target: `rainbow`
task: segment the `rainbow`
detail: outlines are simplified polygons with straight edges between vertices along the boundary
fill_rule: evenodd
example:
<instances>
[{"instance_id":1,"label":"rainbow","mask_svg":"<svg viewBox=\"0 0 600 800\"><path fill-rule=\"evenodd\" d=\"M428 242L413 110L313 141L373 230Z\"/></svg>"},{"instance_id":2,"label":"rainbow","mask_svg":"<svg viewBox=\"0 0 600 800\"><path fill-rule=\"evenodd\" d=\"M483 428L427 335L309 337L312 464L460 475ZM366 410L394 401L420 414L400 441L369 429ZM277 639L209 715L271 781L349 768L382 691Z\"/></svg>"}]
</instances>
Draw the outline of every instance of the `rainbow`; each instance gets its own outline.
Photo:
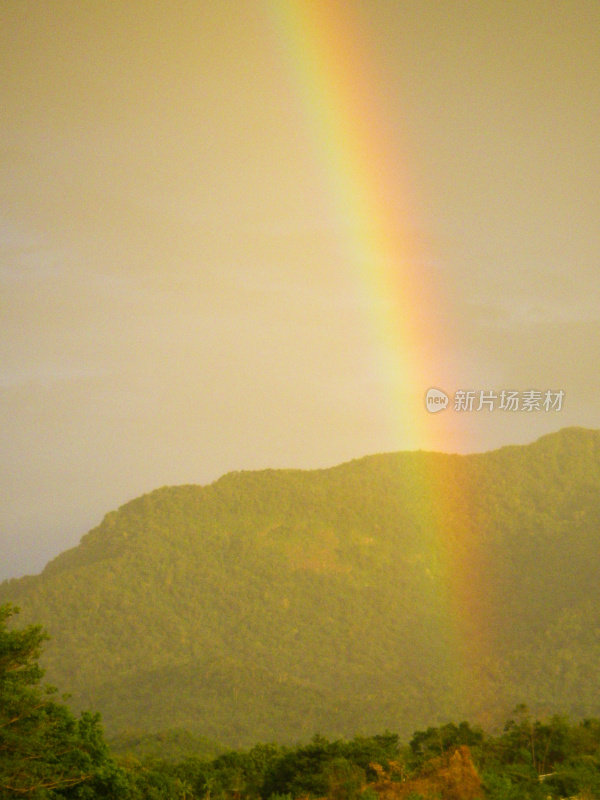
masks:
<instances>
[{"instance_id":1,"label":"rainbow","mask_svg":"<svg viewBox=\"0 0 600 800\"><path fill-rule=\"evenodd\" d=\"M338 0L265 0L267 16L283 61L303 110L305 122L322 168L324 189L330 195L342 256L354 271L374 313L369 323L375 331L383 369L392 395L390 407L396 409L393 425L408 449L448 449L439 415L427 414L424 402L425 391L444 375L442 361L447 335L437 322L443 300L432 276L413 223L408 225L401 216L414 194L398 142L398 131L391 131L378 90L379 86L356 4ZM456 692L473 692L471 666L483 663L489 642L480 602L485 587L481 585L481 552L468 520L474 487L466 488L463 480L457 511L466 519L462 541L449 541L445 533L449 516L457 514L456 488L451 500L447 481L452 481L452 464L442 456L438 466L417 478L420 494L431 511L431 523L435 530L436 559L439 564L437 596L449 625Z\"/></svg>"},{"instance_id":2,"label":"rainbow","mask_svg":"<svg viewBox=\"0 0 600 800\"><path fill-rule=\"evenodd\" d=\"M409 178L397 146L398 132L390 130L377 95L378 84L360 32L360 22L351 13L354 4L339 2L314 2L299 0L273 0L269 5L269 16L305 115L306 125L322 168L324 188L329 192L341 253L355 273L373 311L369 326L374 330L386 382L391 387L394 433L400 433L403 446L410 448L442 448L440 419L425 411L424 396L427 389L442 378L441 354L445 335L438 325L436 311L442 304L419 247L418 236L402 217L409 193ZM398 432L398 420L402 420L402 430Z\"/></svg>"}]
</instances>

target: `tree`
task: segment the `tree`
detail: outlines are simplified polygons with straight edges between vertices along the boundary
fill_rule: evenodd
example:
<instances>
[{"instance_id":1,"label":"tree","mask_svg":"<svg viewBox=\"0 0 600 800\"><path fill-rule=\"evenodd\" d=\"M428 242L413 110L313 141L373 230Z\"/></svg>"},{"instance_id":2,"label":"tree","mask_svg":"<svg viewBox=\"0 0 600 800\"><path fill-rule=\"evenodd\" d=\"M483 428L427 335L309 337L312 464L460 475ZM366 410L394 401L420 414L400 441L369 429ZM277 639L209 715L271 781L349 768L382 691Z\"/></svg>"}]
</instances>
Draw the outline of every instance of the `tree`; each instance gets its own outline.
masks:
<instances>
[{"instance_id":1,"label":"tree","mask_svg":"<svg viewBox=\"0 0 600 800\"><path fill-rule=\"evenodd\" d=\"M119 785L124 785L123 776L110 759L103 738L98 715L84 713L78 720L64 704L57 702L55 688L40 685L44 673L38 663L42 644L48 637L40 626L31 625L21 630L10 630L7 623L19 610L8 604L0 606L0 798L16 798L84 797L93 795L82 790L85 782L96 783L98 791L92 796L117 797Z\"/></svg>"},{"instance_id":2,"label":"tree","mask_svg":"<svg viewBox=\"0 0 600 800\"><path fill-rule=\"evenodd\" d=\"M342 757L337 757L328 763L325 769L325 774L327 781L327 797L331 800L357 800L365 786L366 781L365 772L362 768Z\"/></svg>"},{"instance_id":3,"label":"tree","mask_svg":"<svg viewBox=\"0 0 600 800\"><path fill-rule=\"evenodd\" d=\"M468 722L464 721L457 726L451 722L441 727L430 727L424 731L416 731L409 744L415 767L432 758L442 756L462 745L474 748L481 746L484 738L483 732L478 728L472 728Z\"/></svg>"}]
</instances>

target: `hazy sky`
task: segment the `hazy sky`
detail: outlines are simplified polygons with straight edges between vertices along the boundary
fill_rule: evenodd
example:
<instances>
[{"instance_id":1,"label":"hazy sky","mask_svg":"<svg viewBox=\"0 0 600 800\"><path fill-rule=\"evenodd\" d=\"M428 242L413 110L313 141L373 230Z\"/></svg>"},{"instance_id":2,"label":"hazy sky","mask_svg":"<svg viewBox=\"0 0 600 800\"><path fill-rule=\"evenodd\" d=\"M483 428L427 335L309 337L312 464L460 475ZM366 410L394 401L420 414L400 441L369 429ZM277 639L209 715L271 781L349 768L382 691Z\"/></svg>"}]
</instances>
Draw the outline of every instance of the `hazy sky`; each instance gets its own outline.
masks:
<instances>
[{"instance_id":1,"label":"hazy sky","mask_svg":"<svg viewBox=\"0 0 600 800\"><path fill-rule=\"evenodd\" d=\"M0 578L36 571L121 503L165 484L210 482L229 470L271 467L323 467L374 452L420 447L469 452L531 440L567 425L599 426L600 381L600 4L596 0L563 2L384 0L337 3L335 14L353 23L338 35L357 35L356 81L371 91L378 118L362 122L384 127L390 147L383 162L373 152L373 163L399 186L396 212L399 242L436 292L393 302L369 285L369 266L356 263L311 104L302 82L301 53L290 54L275 2L244 0L172 2L2 0L0 11L1 160L0 265L2 324L0 372L2 473ZM445 390L452 399L446 412L428 415L423 398L428 385L406 387L406 408L393 385L403 369L376 322L391 309L398 317L419 315L443 332L433 364L421 364L430 384ZM454 411L452 397L457 390L564 390L562 411ZM426 343L411 342L410 362L425 361Z\"/></svg>"}]
</instances>

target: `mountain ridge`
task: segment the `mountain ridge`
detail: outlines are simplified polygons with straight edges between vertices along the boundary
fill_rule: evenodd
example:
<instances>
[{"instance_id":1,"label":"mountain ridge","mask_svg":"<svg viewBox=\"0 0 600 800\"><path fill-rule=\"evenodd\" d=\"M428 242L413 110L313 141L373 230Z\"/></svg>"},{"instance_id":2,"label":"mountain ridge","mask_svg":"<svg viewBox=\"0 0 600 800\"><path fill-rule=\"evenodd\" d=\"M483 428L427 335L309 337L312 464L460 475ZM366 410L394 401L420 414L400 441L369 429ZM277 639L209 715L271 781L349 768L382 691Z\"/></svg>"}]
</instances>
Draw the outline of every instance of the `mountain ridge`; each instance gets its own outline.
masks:
<instances>
[{"instance_id":1,"label":"mountain ridge","mask_svg":"<svg viewBox=\"0 0 600 800\"><path fill-rule=\"evenodd\" d=\"M61 565L66 555L78 549L87 542L90 536L116 515L128 510L130 506L136 506L144 499L165 491L193 489L210 489L245 476L290 475L316 475L345 468L375 460L405 456L432 456L457 460L470 459L497 454L517 453L524 448L540 447L558 437L562 438L573 435L594 433L594 430L578 426L571 426L552 433L545 434L529 444L519 445L509 444L487 451L463 454L418 449L414 451L393 451L357 457L333 466L313 469L295 468L266 468L258 470L234 470L224 474L208 484L169 484L153 489L127 501L115 509L106 513L100 523L81 537L79 544L67 549L50 560L40 573L26 575L16 578L8 578L0 582L0 585L17 580L28 579L56 569L57 563ZM110 551L101 557L110 558Z\"/></svg>"},{"instance_id":2,"label":"mountain ridge","mask_svg":"<svg viewBox=\"0 0 600 800\"><path fill-rule=\"evenodd\" d=\"M600 612L595 578L600 567L600 431L569 427L527 445L511 445L485 453L462 455L416 451L365 456L327 469L234 471L205 486L162 487L111 510L78 544L50 561L41 574L0 583L0 599L21 605L24 621L42 621L52 637L43 661L50 680L72 694L74 706L100 709L110 731L184 727L234 746L262 739L296 740L317 730L333 735L390 728L412 730L431 719L504 717L523 698L533 706L595 715L600 709L592 684L600 678ZM457 656L456 616L467 635L490 634L483 652Z\"/></svg>"}]
</instances>

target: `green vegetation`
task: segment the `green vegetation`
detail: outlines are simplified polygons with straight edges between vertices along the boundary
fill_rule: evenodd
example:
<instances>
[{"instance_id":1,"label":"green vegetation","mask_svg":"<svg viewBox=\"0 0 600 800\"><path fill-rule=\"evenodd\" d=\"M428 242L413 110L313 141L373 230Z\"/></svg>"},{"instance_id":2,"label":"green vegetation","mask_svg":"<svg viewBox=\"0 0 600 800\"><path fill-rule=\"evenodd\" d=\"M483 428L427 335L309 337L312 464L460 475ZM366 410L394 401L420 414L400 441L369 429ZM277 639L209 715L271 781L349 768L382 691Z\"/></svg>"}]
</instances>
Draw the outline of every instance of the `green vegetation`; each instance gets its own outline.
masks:
<instances>
[{"instance_id":1,"label":"green vegetation","mask_svg":"<svg viewBox=\"0 0 600 800\"><path fill-rule=\"evenodd\" d=\"M0 797L37 797L56 796L82 798L90 796L87 792L94 791L93 797L109 797L120 788L118 771L111 762L99 726L99 716L85 713L77 720L65 705L56 701L54 688L41 686L42 671L37 661L45 635L39 626L31 626L21 631L9 631L6 624L16 610L9 605L0 606Z\"/></svg>"},{"instance_id":2,"label":"green vegetation","mask_svg":"<svg viewBox=\"0 0 600 800\"><path fill-rule=\"evenodd\" d=\"M174 729L152 733L129 731L120 733L107 739L111 753L123 759L131 759L143 761L158 759L165 761L179 761L192 756L206 760L214 758L229 749L204 737L196 735L185 729Z\"/></svg>"},{"instance_id":3,"label":"green vegetation","mask_svg":"<svg viewBox=\"0 0 600 800\"><path fill-rule=\"evenodd\" d=\"M20 605L24 624L41 623L51 636L41 662L50 681L70 692L72 710L98 709L112 738L129 731L151 734L182 728L228 747L248 747L257 741L295 742L309 739L316 730L335 741L359 732L367 737L388 728L407 738L415 729L466 718L488 729L500 724L522 698L527 698L533 714L544 718L563 712L576 719L600 715L600 546L600 431L567 429L528 445L468 456L418 452L375 455L322 471L274 470L229 474L210 485L161 488L112 512L74 548L54 559L40 575L2 583L0 601Z\"/></svg>"},{"instance_id":4,"label":"green vegetation","mask_svg":"<svg viewBox=\"0 0 600 800\"><path fill-rule=\"evenodd\" d=\"M293 746L260 743L246 750L227 750L212 758L202 754L207 742L198 740L199 750L170 760L161 752L139 758L109 752L97 716L87 713L76 719L65 705L55 700L56 690L41 685L42 672L37 661L45 635L38 625L14 631L7 624L16 609L0 605L0 800L25 796L39 800L93 800L100 797L115 800L290 800L320 798L331 800L506 800L552 800L568 797L600 799L600 719L587 719L575 724L558 714L542 721L533 719L525 705L519 705L501 731L493 735L464 721L458 724L450 723L415 732L407 745L402 745L397 734L389 732L332 741L317 734L307 743ZM180 730L165 736L166 749L176 741L187 751L193 739Z\"/></svg>"}]
</instances>

